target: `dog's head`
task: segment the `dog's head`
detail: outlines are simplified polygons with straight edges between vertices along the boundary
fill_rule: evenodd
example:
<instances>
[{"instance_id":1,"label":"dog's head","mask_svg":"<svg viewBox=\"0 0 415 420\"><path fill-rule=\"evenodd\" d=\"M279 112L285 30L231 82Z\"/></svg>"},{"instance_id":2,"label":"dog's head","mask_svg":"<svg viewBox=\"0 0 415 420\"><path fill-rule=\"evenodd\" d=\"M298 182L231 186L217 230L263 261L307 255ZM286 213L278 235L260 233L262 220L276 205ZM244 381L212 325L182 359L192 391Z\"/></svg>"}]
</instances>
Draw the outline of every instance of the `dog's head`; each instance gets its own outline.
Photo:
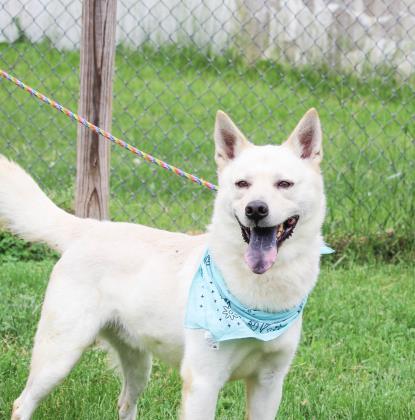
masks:
<instances>
[{"instance_id":1,"label":"dog's head","mask_svg":"<svg viewBox=\"0 0 415 420\"><path fill-rule=\"evenodd\" d=\"M304 242L319 235L324 215L325 202L322 179L319 167L322 157L322 136L320 122L316 110L311 109L304 116L287 140L281 145L256 146L249 142L228 116L221 111L217 112L214 135L216 147L215 156L218 169L219 191L215 205L214 224L223 223L223 230L233 225L241 230L240 245L244 247L245 262L254 273L261 274L270 269L276 260L280 246L288 248L288 244L300 240Z\"/></svg>"}]
</instances>

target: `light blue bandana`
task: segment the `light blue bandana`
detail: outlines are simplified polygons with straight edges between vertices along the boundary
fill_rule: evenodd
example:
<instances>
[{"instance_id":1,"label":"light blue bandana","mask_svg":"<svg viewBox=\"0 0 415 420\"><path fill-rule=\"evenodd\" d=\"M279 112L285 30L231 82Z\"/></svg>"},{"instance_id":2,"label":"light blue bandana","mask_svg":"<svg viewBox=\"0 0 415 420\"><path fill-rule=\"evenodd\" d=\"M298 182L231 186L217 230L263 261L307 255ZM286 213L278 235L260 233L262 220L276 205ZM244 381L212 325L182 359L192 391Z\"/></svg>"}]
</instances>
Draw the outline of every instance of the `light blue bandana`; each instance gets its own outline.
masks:
<instances>
[{"instance_id":1,"label":"light blue bandana","mask_svg":"<svg viewBox=\"0 0 415 420\"><path fill-rule=\"evenodd\" d=\"M320 248L320 253L321 255L325 255L335 253L335 250L330 247L326 244L323 244Z\"/></svg>"},{"instance_id":2,"label":"light blue bandana","mask_svg":"<svg viewBox=\"0 0 415 420\"><path fill-rule=\"evenodd\" d=\"M192 281L189 293L184 327L192 329L203 329L210 333L210 337L217 342L234 339L247 338L253 338L264 341L273 340L285 332L300 315L306 302L307 297L298 305L292 309L274 313L245 308L235 297L231 295L225 284L222 276L207 250ZM328 254L335 251L324 245L321 249L321 254Z\"/></svg>"}]
</instances>

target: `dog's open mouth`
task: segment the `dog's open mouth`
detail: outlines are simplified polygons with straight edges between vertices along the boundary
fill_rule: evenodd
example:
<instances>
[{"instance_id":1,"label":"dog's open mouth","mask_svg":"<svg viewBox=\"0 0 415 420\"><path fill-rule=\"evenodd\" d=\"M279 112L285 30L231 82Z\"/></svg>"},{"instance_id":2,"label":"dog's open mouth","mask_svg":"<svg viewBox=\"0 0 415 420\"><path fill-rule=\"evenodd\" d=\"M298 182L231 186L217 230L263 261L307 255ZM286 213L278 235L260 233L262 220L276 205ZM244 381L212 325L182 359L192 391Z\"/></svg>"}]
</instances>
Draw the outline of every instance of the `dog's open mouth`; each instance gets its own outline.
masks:
<instances>
[{"instance_id":1,"label":"dog's open mouth","mask_svg":"<svg viewBox=\"0 0 415 420\"><path fill-rule=\"evenodd\" d=\"M294 215L285 220L283 223L273 227L247 227L241 224L239 220L237 219L241 229L243 240L248 243L248 247L245 253L245 261L252 271L257 274L262 274L268 270L274 263L277 255L278 249L284 241L291 236L299 219L299 215Z\"/></svg>"}]
</instances>

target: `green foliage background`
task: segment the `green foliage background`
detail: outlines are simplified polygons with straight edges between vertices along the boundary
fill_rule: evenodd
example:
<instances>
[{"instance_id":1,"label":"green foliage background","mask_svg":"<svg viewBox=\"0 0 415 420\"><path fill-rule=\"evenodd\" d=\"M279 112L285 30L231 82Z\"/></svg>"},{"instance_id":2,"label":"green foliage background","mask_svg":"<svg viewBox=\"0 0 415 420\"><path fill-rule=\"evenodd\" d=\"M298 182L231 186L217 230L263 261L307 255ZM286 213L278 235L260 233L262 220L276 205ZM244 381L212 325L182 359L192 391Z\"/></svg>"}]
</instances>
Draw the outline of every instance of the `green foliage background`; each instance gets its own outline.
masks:
<instances>
[{"instance_id":1,"label":"green foliage background","mask_svg":"<svg viewBox=\"0 0 415 420\"><path fill-rule=\"evenodd\" d=\"M371 254L392 259L402 259L401 253L410 254L414 247L414 202L415 122L414 79L396 80L392 69L378 69L378 73L359 78L324 68L311 68L292 69L271 61L260 61L250 66L232 52L219 56L189 48L164 47L158 50L145 46L135 52L121 47L117 49L114 83L113 122L112 132L141 149L212 182L216 182L212 135L215 112L220 108L228 112L250 139L258 144L283 142L306 110L313 106L319 110L324 132L324 157L323 170L328 199L328 212L324 229L326 238L339 250L349 250L363 258ZM57 204L71 210L73 205L76 152L76 125L64 116L33 99L8 82L4 81L0 85L0 94L6 98L1 107L0 151L21 164L37 179ZM188 231L202 231L209 222L214 194L154 166L140 162L125 150L112 145L111 217L116 220L127 220L173 230ZM12 45L0 45L0 64L27 83L72 109L77 110L79 52L60 52L45 43L33 45L24 40Z\"/></svg>"}]
</instances>

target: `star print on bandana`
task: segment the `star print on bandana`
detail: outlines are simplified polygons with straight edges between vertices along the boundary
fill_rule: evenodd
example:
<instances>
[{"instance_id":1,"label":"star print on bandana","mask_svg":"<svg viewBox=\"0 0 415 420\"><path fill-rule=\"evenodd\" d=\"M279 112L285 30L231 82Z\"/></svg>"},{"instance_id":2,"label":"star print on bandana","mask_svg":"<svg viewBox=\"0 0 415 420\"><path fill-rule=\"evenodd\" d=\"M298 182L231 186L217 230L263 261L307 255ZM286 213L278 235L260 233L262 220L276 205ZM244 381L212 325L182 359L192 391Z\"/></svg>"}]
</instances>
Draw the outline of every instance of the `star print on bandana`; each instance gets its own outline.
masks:
<instances>
[{"instance_id":1,"label":"star print on bandana","mask_svg":"<svg viewBox=\"0 0 415 420\"><path fill-rule=\"evenodd\" d=\"M306 298L297 306L289 310L274 313L245 308L228 290L218 269L207 250L193 279L189 294L185 322L185 327L193 329L203 329L209 332L212 338L218 342L232 339L247 338L255 338L263 341L267 341L277 338L292 325L300 315L306 302Z\"/></svg>"}]
</instances>

